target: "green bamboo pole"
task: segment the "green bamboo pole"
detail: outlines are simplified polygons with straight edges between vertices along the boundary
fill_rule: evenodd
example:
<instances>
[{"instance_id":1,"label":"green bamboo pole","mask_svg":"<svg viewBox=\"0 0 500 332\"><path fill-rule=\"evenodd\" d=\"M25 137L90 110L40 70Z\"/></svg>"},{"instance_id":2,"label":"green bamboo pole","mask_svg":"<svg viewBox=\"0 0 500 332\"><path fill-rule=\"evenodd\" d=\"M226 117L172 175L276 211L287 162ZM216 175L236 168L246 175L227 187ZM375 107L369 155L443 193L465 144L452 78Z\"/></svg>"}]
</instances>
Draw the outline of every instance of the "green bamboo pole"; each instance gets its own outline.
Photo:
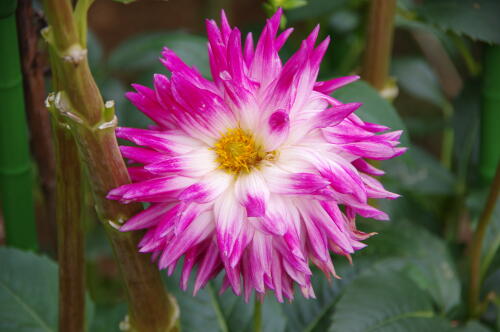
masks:
<instances>
[{"instance_id":1,"label":"green bamboo pole","mask_svg":"<svg viewBox=\"0 0 500 332\"><path fill-rule=\"evenodd\" d=\"M484 80L481 113L481 132L480 155L480 173L484 181L488 182L492 180L494 176L497 164L500 159L500 109L498 108L500 104L500 46L489 46L486 51L485 58Z\"/></svg>"},{"instance_id":2,"label":"green bamboo pole","mask_svg":"<svg viewBox=\"0 0 500 332\"><path fill-rule=\"evenodd\" d=\"M123 205L105 198L110 190L130 181L124 162L119 151L114 131L117 122L114 112L113 102L104 103L88 66L86 44L86 14L92 0L79 0L74 11L69 0L44 0L44 7L49 26L43 33L51 51L51 65L61 83L60 89L49 102L49 107L53 108L61 122L71 130L79 149L79 154L84 166L88 172L97 212L106 230L118 262L126 287L129 304L129 319L131 331L144 332L164 332L177 330L178 310L175 300L165 291L159 272L151 262L148 256L137 251L137 244L141 236L139 232L121 233L116 229L128 218L139 211L141 207L137 204Z\"/></svg>"},{"instance_id":3,"label":"green bamboo pole","mask_svg":"<svg viewBox=\"0 0 500 332\"><path fill-rule=\"evenodd\" d=\"M0 99L2 103L2 119L0 123L0 198L2 206L7 244L25 249L37 249L33 191L33 178L28 141L28 135L24 107L22 78L20 66L15 15L16 0L1 0L0 5Z\"/></svg>"}]
</instances>

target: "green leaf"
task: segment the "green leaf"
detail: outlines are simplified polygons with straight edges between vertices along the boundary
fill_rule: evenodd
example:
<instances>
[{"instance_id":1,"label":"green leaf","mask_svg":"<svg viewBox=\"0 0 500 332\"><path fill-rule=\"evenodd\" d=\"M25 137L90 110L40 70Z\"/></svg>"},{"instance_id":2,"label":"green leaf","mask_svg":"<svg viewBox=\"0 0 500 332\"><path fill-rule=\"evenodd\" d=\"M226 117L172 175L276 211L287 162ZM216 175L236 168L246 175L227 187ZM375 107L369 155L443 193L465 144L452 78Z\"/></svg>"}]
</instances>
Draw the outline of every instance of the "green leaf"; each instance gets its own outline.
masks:
<instances>
[{"instance_id":1,"label":"green leaf","mask_svg":"<svg viewBox=\"0 0 500 332\"><path fill-rule=\"evenodd\" d=\"M324 274L316 269L313 269L312 282L317 299L305 299L300 295L296 296L293 302L284 304L283 309L287 318L287 331L302 331L307 332L318 331L326 331L330 323L330 317L342 287L350 281L348 272L353 270L345 264L340 263L342 259L338 259L335 263L335 270L342 276L341 280L333 280L329 282L326 278Z\"/></svg>"},{"instance_id":2,"label":"green leaf","mask_svg":"<svg viewBox=\"0 0 500 332\"><path fill-rule=\"evenodd\" d=\"M245 303L243 297L235 296L229 289L220 296L218 290L221 283L220 277L210 283L195 296L192 295L192 284L185 293L179 287L179 282L180 272L176 271L173 276L165 278L169 290L176 298L180 307L181 317L181 326L182 330L191 332L220 331L224 332L237 331L252 332L253 320L254 297L250 299L249 303ZM282 311L282 307L270 295L265 298L262 308L262 323L264 332L280 332L285 330L285 317Z\"/></svg>"},{"instance_id":3,"label":"green leaf","mask_svg":"<svg viewBox=\"0 0 500 332\"><path fill-rule=\"evenodd\" d=\"M459 35L465 35L475 40L479 40L491 43L500 43L500 19L500 3L496 0L427 0L422 5L417 8L417 12L424 20L437 26L442 29L452 31Z\"/></svg>"},{"instance_id":4,"label":"green leaf","mask_svg":"<svg viewBox=\"0 0 500 332\"><path fill-rule=\"evenodd\" d=\"M403 144L407 146L409 142L406 132L405 126L397 112L393 106L388 101L381 97L379 93L367 83L363 81L358 81L348 85L333 93L333 96L343 102L362 102L363 106L359 109L355 113L365 121L384 125L389 127L393 130L405 130L401 140Z\"/></svg>"},{"instance_id":5,"label":"green leaf","mask_svg":"<svg viewBox=\"0 0 500 332\"><path fill-rule=\"evenodd\" d=\"M131 73L145 71L149 73L152 80L152 74L156 71L166 71L159 61L163 47L167 47L175 51L180 58L188 65L197 67L204 76L209 76L210 74L206 44L207 42L206 38L199 36L183 32L164 32L160 33L153 33L143 34L129 39L116 48L110 56L108 64L111 69L118 72L126 72Z\"/></svg>"},{"instance_id":6,"label":"green leaf","mask_svg":"<svg viewBox=\"0 0 500 332\"><path fill-rule=\"evenodd\" d=\"M454 331L459 332L492 332L490 329L477 321L470 321L464 326L462 326L454 330Z\"/></svg>"},{"instance_id":7,"label":"green leaf","mask_svg":"<svg viewBox=\"0 0 500 332\"><path fill-rule=\"evenodd\" d=\"M15 249L2 247L0 253L0 331L5 332L42 331L47 332L52 331L56 332L58 323L58 278L57 265L48 258L36 255L30 252L25 252Z\"/></svg>"},{"instance_id":8,"label":"green leaf","mask_svg":"<svg viewBox=\"0 0 500 332\"><path fill-rule=\"evenodd\" d=\"M459 303L461 287L454 263L444 242L423 228L399 219L397 223L376 224L371 221L367 227L359 227L365 231L380 233L365 241L369 246L354 256L354 265L360 264L363 269L372 268L362 273L373 274L372 277L378 278L378 274L389 265L394 269L404 272L424 290L426 289L442 312L448 311Z\"/></svg>"},{"instance_id":9,"label":"green leaf","mask_svg":"<svg viewBox=\"0 0 500 332\"><path fill-rule=\"evenodd\" d=\"M406 190L410 191L415 194L434 195L448 195L454 192L456 183L456 179L453 174L439 163L436 158L424 150L416 146L411 146L404 156L404 158L398 158L384 162L383 167L387 174L387 178L397 182L395 185L397 191Z\"/></svg>"},{"instance_id":10,"label":"green leaf","mask_svg":"<svg viewBox=\"0 0 500 332\"><path fill-rule=\"evenodd\" d=\"M356 332L361 331L399 331L403 332L438 331L446 331L451 327L446 320L436 317L432 306L432 302L428 294L420 290L414 282L404 276L397 273L388 273L375 276L365 276L355 280L348 286L339 301L332 317L331 332L342 331Z\"/></svg>"},{"instance_id":11,"label":"green leaf","mask_svg":"<svg viewBox=\"0 0 500 332\"><path fill-rule=\"evenodd\" d=\"M401 57L393 59L391 66L391 72L397 79L398 84L408 93L416 97L427 101L439 107L443 106L446 100L443 94L436 75L429 65L424 59L417 57Z\"/></svg>"}]
</instances>

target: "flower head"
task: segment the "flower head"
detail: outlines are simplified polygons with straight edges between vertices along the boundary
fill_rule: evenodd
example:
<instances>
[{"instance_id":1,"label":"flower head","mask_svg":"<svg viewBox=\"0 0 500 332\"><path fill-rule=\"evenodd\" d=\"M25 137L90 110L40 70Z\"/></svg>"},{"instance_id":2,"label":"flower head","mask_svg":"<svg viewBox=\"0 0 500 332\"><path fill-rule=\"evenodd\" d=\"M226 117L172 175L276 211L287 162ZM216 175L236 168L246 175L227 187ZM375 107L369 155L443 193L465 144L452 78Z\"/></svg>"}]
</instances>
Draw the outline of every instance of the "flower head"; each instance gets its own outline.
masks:
<instances>
[{"instance_id":1,"label":"flower head","mask_svg":"<svg viewBox=\"0 0 500 332\"><path fill-rule=\"evenodd\" d=\"M223 12L221 28L212 20L207 21L209 58L213 81L204 78L197 70L186 65L172 50L164 48L161 61L172 74L169 78L159 74L154 75L154 90L137 84L127 96L136 107L156 122L153 129L118 128L117 136L141 146L121 146L123 156L136 163L129 168L133 183L112 190L107 197L126 203L139 201L152 203L147 209L128 220L120 230L127 231L145 229L146 233L140 243L140 252L151 252L159 267L172 273L183 256L181 287L186 289L191 271L197 269L194 285L195 293L220 272L225 271L223 290L230 286L237 295L244 293L247 300L253 290L262 295L272 289L279 301L293 298L294 283L298 284L305 297L314 297L309 263L313 263L328 276L336 276L330 253L348 256L365 246L361 241L371 236L356 229L355 215L384 220L388 215L367 204L369 198L397 198L396 194L388 192L375 177L384 173L369 164L365 159L384 160L400 155L405 149L397 147L401 131L385 132L390 128L363 121L353 113L360 103L344 104L328 95L334 90L357 79L353 76L316 82L319 66L329 42L329 37L316 46L318 27L303 41L298 51L283 65L278 53L293 29L277 34L281 15L279 10L267 23L255 47L250 33L242 46L239 29L231 28Z\"/></svg>"}]
</instances>

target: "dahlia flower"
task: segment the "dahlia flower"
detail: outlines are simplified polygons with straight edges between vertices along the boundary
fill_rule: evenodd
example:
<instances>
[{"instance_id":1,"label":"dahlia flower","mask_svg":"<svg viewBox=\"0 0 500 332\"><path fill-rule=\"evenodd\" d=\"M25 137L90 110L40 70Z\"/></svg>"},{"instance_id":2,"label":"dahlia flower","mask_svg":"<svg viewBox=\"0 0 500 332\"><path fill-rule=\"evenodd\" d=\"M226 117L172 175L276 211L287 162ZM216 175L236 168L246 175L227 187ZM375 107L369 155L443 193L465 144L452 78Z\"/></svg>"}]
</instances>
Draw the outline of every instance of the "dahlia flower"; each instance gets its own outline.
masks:
<instances>
[{"instance_id":1,"label":"dahlia flower","mask_svg":"<svg viewBox=\"0 0 500 332\"><path fill-rule=\"evenodd\" d=\"M194 294L224 270L222 291L229 287L238 295L243 293L247 301L253 290L261 297L271 289L280 302L294 297L294 283L298 285L305 297L313 297L310 263L314 264L328 276L336 276L330 252L348 257L365 246L361 241L371 236L356 229L355 216L386 220L388 215L367 204L370 198L397 198L396 194L387 191L375 177L384 173L367 163L366 159L384 160L402 154L405 149L396 147L402 131L385 132L390 128L363 121L353 113L361 103L343 103L331 97L330 92L359 78L351 76L316 82L320 63L329 43L329 37L315 47L319 26L302 43L299 50L283 65L278 53L293 29L277 34L281 15L281 9L267 23L256 45L249 33L242 46L240 30L231 27L223 12L220 27L212 20L207 20L208 52L213 81L204 78L197 69L187 66L172 50L164 48L161 61L171 73L170 77L154 74L154 89L134 84L135 92L127 93L128 99L157 124L149 129L117 128L117 136L138 146L120 146L123 156L133 162L129 170L133 183L112 190L107 197L122 202L148 202L151 206L130 219L121 227L122 231L147 230L139 246L141 252L150 252L160 268L172 273L182 260L181 288L186 289L191 272L195 266Z\"/></svg>"}]
</instances>

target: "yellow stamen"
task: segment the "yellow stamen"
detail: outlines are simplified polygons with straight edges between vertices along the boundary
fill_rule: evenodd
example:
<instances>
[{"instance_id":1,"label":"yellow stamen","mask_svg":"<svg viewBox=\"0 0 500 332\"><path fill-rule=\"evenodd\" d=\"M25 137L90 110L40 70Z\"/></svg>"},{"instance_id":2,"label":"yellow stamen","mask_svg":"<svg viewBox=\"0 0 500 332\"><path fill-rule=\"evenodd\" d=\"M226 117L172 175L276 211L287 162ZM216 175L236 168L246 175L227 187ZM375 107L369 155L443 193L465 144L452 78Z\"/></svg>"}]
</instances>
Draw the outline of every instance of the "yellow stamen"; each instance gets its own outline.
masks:
<instances>
[{"instance_id":1,"label":"yellow stamen","mask_svg":"<svg viewBox=\"0 0 500 332\"><path fill-rule=\"evenodd\" d=\"M229 173L238 174L241 172L250 172L250 170L258 165L261 160L265 158L265 153L255 141L252 135L239 128L230 129L220 138L212 149L216 152L218 161L220 165L219 167Z\"/></svg>"}]
</instances>

